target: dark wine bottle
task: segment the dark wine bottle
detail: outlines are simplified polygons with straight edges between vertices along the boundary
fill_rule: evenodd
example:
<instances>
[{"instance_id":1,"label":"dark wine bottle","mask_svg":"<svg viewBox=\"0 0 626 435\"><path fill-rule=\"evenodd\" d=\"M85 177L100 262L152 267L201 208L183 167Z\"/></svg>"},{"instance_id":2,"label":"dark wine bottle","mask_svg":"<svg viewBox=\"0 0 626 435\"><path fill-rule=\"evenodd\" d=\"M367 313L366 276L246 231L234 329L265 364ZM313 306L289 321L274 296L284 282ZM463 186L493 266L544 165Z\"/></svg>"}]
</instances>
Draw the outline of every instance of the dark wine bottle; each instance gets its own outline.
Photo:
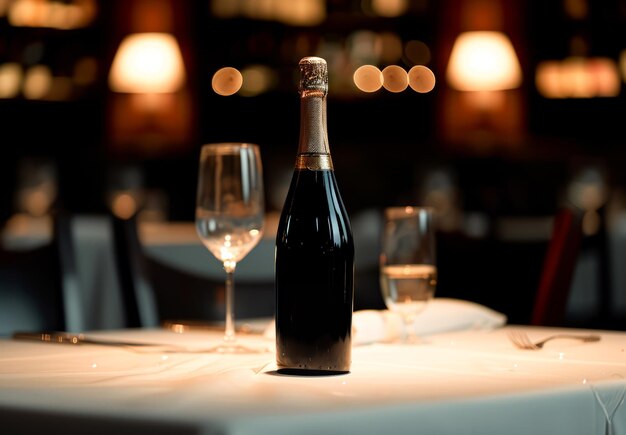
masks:
<instances>
[{"instance_id":1,"label":"dark wine bottle","mask_svg":"<svg viewBox=\"0 0 626 435\"><path fill-rule=\"evenodd\" d=\"M329 148L326 120L326 100L328 89L328 76L326 60L318 57L305 57L300 62L300 81L299 90L301 105L300 134L299 145L293 176L279 222L276 244L275 267L276 295L276 358L279 373L310 375L325 375L346 373L350 371L354 282L354 245L348 216L338 189Z\"/></svg>"}]
</instances>

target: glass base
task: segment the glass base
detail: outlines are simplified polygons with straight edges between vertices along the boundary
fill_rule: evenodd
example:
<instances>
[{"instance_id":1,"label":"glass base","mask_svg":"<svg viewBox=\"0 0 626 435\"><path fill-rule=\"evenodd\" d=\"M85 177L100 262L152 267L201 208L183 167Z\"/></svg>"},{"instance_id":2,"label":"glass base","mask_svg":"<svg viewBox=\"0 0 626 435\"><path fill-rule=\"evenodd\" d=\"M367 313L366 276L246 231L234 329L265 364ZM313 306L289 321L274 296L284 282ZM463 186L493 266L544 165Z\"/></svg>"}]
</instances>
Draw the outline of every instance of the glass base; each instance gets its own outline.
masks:
<instances>
[{"instance_id":1,"label":"glass base","mask_svg":"<svg viewBox=\"0 0 626 435\"><path fill-rule=\"evenodd\" d=\"M321 376L331 376L344 375L350 373L349 370L342 371L336 370L317 370L311 369L289 368L278 368L277 373L281 375L298 376L318 377Z\"/></svg>"},{"instance_id":2,"label":"glass base","mask_svg":"<svg viewBox=\"0 0 626 435\"><path fill-rule=\"evenodd\" d=\"M237 354L266 353L272 351L267 347L254 347L242 345L241 344L225 342L224 344L215 347L209 350L209 351L213 353L232 354Z\"/></svg>"}]
</instances>

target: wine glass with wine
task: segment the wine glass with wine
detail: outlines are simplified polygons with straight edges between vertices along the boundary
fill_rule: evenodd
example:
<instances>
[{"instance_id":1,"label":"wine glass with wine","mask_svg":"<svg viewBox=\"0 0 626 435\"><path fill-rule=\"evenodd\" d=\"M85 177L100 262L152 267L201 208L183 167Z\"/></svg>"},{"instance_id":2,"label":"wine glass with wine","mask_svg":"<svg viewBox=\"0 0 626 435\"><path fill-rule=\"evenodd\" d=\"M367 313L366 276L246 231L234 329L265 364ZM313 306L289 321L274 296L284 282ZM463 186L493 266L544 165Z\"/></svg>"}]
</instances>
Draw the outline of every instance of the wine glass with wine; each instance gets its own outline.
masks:
<instances>
[{"instance_id":1,"label":"wine glass with wine","mask_svg":"<svg viewBox=\"0 0 626 435\"><path fill-rule=\"evenodd\" d=\"M391 311L397 313L402 317L403 325L402 341L406 343L415 343L419 341L415 331L415 319L425 308L427 304L434 296L437 280L437 274L435 244L435 232L433 222L433 209L426 207L407 207L389 207L384 210L384 222L380 260L380 278L382 295L387 308Z\"/></svg>"},{"instance_id":2,"label":"wine glass with wine","mask_svg":"<svg viewBox=\"0 0 626 435\"><path fill-rule=\"evenodd\" d=\"M234 311L234 273L237 265L259 242L263 234L264 218L264 192L260 151L258 145L246 143L214 143L201 146L195 219L197 233L206 248L221 262L226 273L225 298L225 331L222 345L217 348L221 352L241 352L247 349L236 343Z\"/></svg>"}]
</instances>

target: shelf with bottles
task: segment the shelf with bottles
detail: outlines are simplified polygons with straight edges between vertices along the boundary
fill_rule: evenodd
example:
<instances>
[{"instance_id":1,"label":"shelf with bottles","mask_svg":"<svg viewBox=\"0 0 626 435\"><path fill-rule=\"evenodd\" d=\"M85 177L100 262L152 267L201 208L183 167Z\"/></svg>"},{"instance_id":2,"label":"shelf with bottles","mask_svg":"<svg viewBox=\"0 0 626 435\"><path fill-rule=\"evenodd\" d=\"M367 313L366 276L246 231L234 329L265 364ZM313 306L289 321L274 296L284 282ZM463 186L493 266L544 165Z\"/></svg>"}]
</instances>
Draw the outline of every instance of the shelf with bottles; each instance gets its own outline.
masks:
<instances>
[{"instance_id":1,"label":"shelf with bottles","mask_svg":"<svg viewBox=\"0 0 626 435\"><path fill-rule=\"evenodd\" d=\"M621 2L594 2L587 0L570 1L551 4L534 0L527 5L527 15L532 18L532 28L527 31L528 63L526 85L528 99L529 131L534 137L533 142L551 143L567 142L570 149L582 153L600 154L617 151L624 137L621 118L626 103L624 82L626 78L626 68L620 66L620 54L626 59L626 10Z\"/></svg>"},{"instance_id":2,"label":"shelf with bottles","mask_svg":"<svg viewBox=\"0 0 626 435\"><path fill-rule=\"evenodd\" d=\"M59 102L80 100L95 92L100 72L103 52L100 32L101 24L98 4L96 0L80 0L64 2L43 1L39 2L13 0L4 2L0 8L0 73L0 103L16 100Z\"/></svg>"},{"instance_id":3,"label":"shelf with bottles","mask_svg":"<svg viewBox=\"0 0 626 435\"><path fill-rule=\"evenodd\" d=\"M308 14L318 17L309 22L300 14L290 15L277 9L273 12L262 9L238 9L231 5L228 11L216 11L216 6L226 8L221 1L207 2L208 6L200 15L202 23L197 50L202 66L202 75L211 77L218 69L227 66L239 69L244 76L244 84L240 96L255 96L265 92L275 93L291 93L297 85L297 78L294 67L302 57L315 55L328 59L329 73L330 98L352 98L359 95L352 81L353 72L361 65L372 64L382 69L389 65L398 65L407 70L417 64L428 65L431 61L433 46L433 12L425 2L405 2L408 8L396 16L382 16L371 13L372 5L379 2L361 2L365 8L352 1L325 1L323 12ZM245 74L261 77L265 84L253 90L245 88ZM269 2L278 5L288 7L279 1Z\"/></svg>"}]
</instances>

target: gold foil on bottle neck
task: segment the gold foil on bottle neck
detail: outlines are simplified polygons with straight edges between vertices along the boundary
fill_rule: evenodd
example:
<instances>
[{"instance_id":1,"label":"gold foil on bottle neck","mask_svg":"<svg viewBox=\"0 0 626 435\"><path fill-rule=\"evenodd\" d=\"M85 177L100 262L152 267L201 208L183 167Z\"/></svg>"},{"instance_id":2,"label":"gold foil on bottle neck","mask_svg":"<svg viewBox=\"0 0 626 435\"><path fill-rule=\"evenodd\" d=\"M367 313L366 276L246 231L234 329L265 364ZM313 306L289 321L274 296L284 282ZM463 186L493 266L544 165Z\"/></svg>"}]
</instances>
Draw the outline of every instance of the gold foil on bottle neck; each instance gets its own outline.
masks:
<instances>
[{"instance_id":1,"label":"gold foil on bottle neck","mask_svg":"<svg viewBox=\"0 0 626 435\"><path fill-rule=\"evenodd\" d=\"M313 171L322 170L334 170L332 160L330 154L299 154L296 159L295 169L302 170L309 170Z\"/></svg>"},{"instance_id":2,"label":"gold foil on bottle neck","mask_svg":"<svg viewBox=\"0 0 626 435\"><path fill-rule=\"evenodd\" d=\"M300 71L300 77L299 90L301 97L323 97L327 95L328 91L328 70L326 61L319 57L310 56L302 58L299 63Z\"/></svg>"},{"instance_id":3,"label":"gold foil on bottle neck","mask_svg":"<svg viewBox=\"0 0 626 435\"><path fill-rule=\"evenodd\" d=\"M326 60L311 56L302 58L299 63L300 71L300 79L299 88L301 99L301 127L299 153L296 159L295 168L299 170L333 170L332 160L328 148L328 142L326 130L326 97L328 90L328 72Z\"/></svg>"}]
</instances>

